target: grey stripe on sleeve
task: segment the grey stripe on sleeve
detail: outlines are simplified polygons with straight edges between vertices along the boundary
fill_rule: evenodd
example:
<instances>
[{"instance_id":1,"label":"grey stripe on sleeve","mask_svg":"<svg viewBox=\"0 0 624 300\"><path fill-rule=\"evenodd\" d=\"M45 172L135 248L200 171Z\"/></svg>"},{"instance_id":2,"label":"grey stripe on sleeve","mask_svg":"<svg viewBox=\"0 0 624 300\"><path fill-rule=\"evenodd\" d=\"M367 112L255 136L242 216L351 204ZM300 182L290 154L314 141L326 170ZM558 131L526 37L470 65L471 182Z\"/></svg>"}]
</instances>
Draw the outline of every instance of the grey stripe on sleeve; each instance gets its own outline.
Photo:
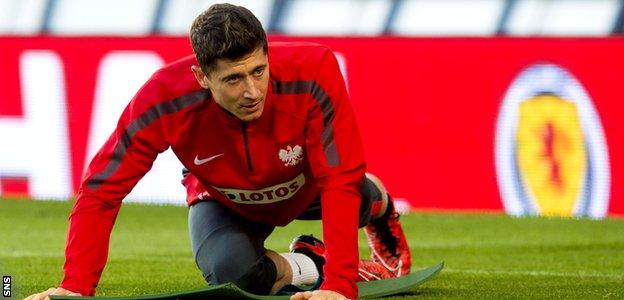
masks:
<instances>
[{"instance_id":1,"label":"grey stripe on sleeve","mask_svg":"<svg viewBox=\"0 0 624 300\"><path fill-rule=\"evenodd\" d=\"M86 185L91 189L96 190L117 171L122 160L131 144L132 138L140 131L162 116L169 114L174 113L194 104L201 102L209 97L209 91L205 90L200 90L176 98L170 101L157 104L150 108L128 125L122 134L114 149L112 157L104 169L90 178Z\"/></svg>"},{"instance_id":2,"label":"grey stripe on sleeve","mask_svg":"<svg viewBox=\"0 0 624 300\"><path fill-rule=\"evenodd\" d=\"M311 80L307 81L271 81L274 94L310 94L315 100L320 107L323 114L323 120L324 128L321 136L323 148L327 161L330 166L337 166L340 162L334 139L332 122L335 115L333 103L331 101L329 96L316 81Z\"/></svg>"}]
</instances>

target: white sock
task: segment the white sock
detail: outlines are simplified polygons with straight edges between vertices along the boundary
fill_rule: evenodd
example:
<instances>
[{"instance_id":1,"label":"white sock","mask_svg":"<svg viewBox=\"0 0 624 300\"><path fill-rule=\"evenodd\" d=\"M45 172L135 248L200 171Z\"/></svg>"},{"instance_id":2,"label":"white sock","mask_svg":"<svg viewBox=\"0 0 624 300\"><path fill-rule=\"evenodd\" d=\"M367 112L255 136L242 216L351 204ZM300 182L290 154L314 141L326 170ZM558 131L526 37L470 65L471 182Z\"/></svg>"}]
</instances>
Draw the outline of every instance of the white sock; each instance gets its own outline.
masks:
<instances>
[{"instance_id":1,"label":"white sock","mask_svg":"<svg viewBox=\"0 0 624 300\"><path fill-rule=\"evenodd\" d=\"M293 276L292 280L292 284L298 286L307 285L311 285L315 284L319 277L319 274L316 266L310 257L300 253L280 253L280 255L286 259L291 267Z\"/></svg>"}]
</instances>

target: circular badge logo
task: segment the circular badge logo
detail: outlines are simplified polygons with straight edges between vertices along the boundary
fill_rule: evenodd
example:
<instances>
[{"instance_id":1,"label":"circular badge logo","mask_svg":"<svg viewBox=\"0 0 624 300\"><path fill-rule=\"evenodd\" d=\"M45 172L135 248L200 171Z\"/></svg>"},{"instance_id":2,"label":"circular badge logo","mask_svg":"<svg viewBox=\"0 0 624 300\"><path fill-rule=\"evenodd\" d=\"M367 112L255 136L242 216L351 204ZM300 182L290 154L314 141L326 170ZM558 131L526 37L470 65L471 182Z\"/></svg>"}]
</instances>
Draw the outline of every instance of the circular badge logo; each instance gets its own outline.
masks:
<instances>
[{"instance_id":1,"label":"circular badge logo","mask_svg":"<svg viewBox=\"0 0 624 300\"><path fill-rule=\"evenodd\" d=\"M580 83L570 72L559 66L552 64L535 64L525 69L514 79L505 96L500 109L496 130L495 157L498 185L507 213L514 215L581 216L602 217L607 214L610 188L610 170L607 147L600 119L588 94Z\"/></svg>"}]
</instances>

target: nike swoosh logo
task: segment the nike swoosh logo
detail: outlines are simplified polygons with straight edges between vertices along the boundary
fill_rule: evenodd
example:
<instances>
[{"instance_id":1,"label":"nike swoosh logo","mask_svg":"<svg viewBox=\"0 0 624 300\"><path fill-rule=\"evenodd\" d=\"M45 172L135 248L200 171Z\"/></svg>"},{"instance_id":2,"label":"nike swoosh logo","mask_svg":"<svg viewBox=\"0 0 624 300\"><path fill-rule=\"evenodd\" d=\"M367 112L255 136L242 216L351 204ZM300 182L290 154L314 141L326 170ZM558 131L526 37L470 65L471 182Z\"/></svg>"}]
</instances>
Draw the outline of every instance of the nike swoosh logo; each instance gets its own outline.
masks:
<instances>
[{"instance_id":1,"label":"nike swoosh logo","mask_svg":"<svg viewBox=\"0 0 624 300\"><path fill-rule=\"evenodd\" d=\"M208 162L217 158L225 154L223 153L206 158L200 160L198 156L196 156L194 160L194 164L198 166Z\"/></svg>"},{"instance_id":2,"label":"nike swoosh logo","mask_svg":"<svg viewBox=\"0 0 624 300\"><path fill-rule=\"evenodd\" d=\"M302 273L302 271L300 266L297 261L294 261L297 266L299 274L300 276Z\"/></svg>"}]
</instances>

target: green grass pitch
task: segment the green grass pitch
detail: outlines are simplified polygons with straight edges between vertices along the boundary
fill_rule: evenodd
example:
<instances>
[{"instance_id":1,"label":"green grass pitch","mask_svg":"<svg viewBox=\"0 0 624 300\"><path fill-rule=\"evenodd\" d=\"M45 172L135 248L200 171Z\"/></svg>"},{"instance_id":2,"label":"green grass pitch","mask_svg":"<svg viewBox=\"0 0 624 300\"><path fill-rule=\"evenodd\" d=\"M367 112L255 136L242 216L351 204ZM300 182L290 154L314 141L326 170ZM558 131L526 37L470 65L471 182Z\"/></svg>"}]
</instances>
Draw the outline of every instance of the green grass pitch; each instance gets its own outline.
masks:
<instances>
[{"instance_id":1,"label":"green grass pitch","mask_svg":"<svg viewBox=\"0 0 624 300\"><path fill-rule=\"evenodd\" d=\"M448 214L414 213L401 217L412 251L414 269L423 268L444 260L446 267L437 277L415 290L412 294L388 299L430 299L437 298L472 299L527 298L624 299L624 219L601 220L546 218L514 218L502 215L484 214ZM204 282L192 259L186 222L187 208L180 206L152 206L125 203L122 208L112 235L109 260L99 285L98 296L122 296L157 293L202 287ZM62 276L63 255L70 202L42 201L16 201L0 200L0 275L12 275L12 293L17 299L58 284ZM292 238L304 232L321 236L320 222L294 222L286 228L278 228L268 241L267 247L285 252ZM362 233L360 247L362 257L368 257L368 249Z\"/></svg>"}]
</instances>

